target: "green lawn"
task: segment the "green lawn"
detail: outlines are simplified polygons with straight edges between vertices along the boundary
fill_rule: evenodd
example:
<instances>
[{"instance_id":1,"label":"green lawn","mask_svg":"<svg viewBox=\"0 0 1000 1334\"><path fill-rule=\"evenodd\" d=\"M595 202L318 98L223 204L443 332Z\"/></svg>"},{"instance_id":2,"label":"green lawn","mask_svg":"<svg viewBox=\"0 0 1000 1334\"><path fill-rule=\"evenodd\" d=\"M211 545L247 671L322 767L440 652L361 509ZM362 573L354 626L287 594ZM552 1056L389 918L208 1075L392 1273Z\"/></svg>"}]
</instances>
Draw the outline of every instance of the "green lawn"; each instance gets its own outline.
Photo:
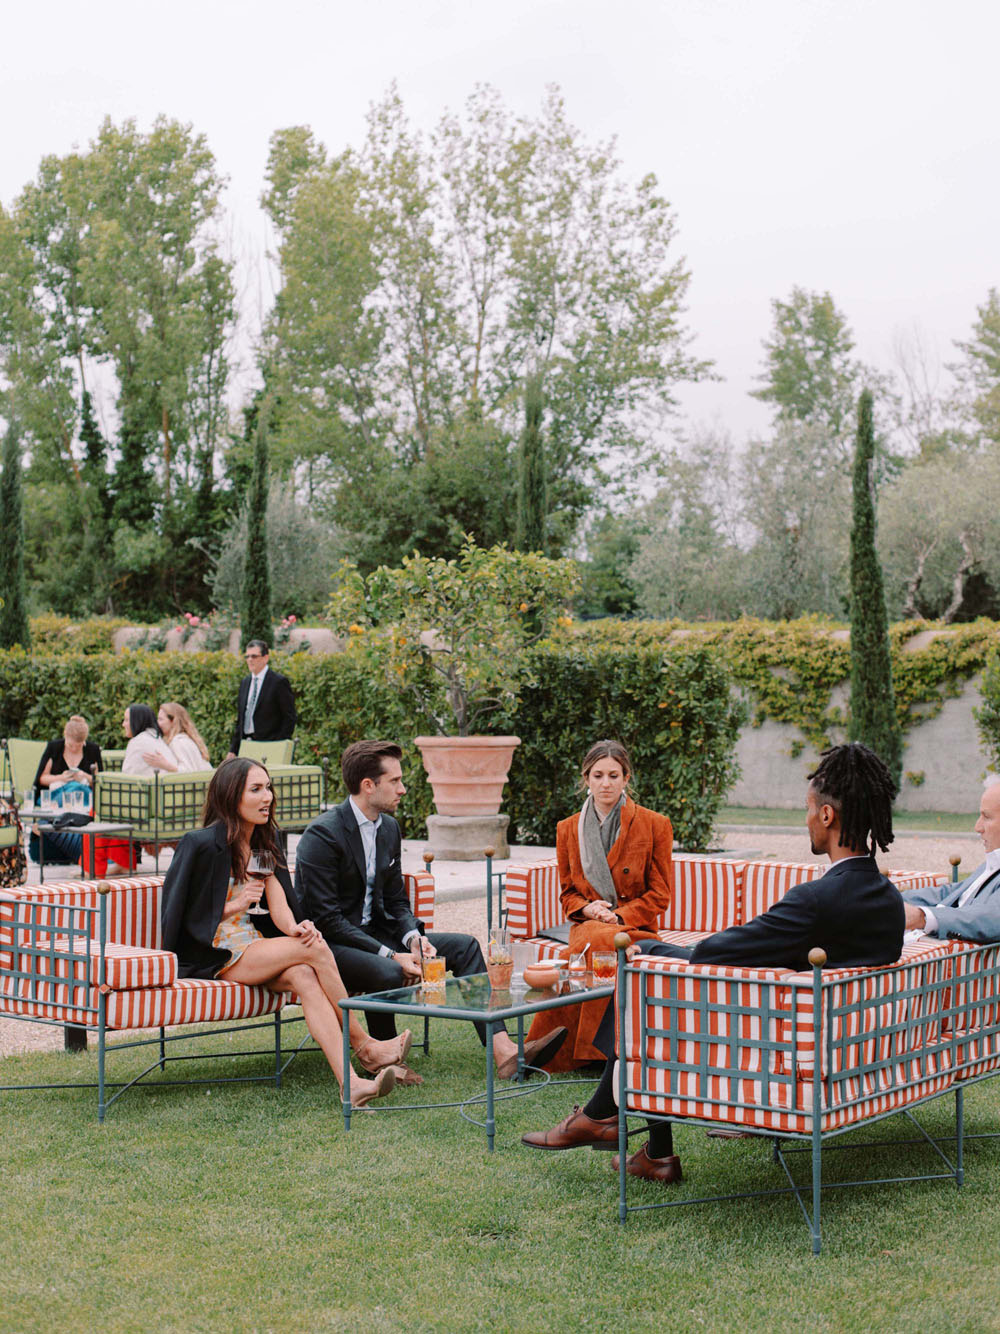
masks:
<instances>
[{"instance_id":1,"label":"green lawn","mask_svg":"<svg viewBox=\"0 0 1000 1334\"><path fill-rule=\"evenodd\" d=\"M893 812L893 824L896 831L919 830L939 831L943 833L960 832L971 832L975 819L975 811L968 814L939 812L897 812ZM754 826L804 826L804 809L753 808L730 806L725 806L720 809L717 819L718 823Z\"/></svg>"},{"instance_id":2,"label":"green lawn","mask_svg":"<svg viewBox=\"0 0 1000 1334\"><path fill-rule=\"evenodd\" d=\"M552 1123L570 1109L574 1090L550 1089L500 1107L497 1153L488 1156L482 1134L450 1111L359 1114L345 1135L332 1082L319 1056L311 1051L293 1065L280 1092L262 1085L131 1091L98 1127L90 1091L3 1094L0 1123L5 1148L3 1258L0 1274L0 1326L3 1330L204 1331L717 1330L981 1330L1000 1326L995 1246L1000 1226L1000 1140L969 1147L965 1189L942 1182L833 1191L824 1195L824 1252L814 1259L798 1207L789 1196L638 1214L619 1227L610 1155L583 1150L549 1155L520 1147L520 1133ZM764 1141L708 1141L701 1131L680 1129L676 1139L691 1194L781 1185ZM437 1023L424 1089L401 1091L394 1100L457 1097L481 1080L480 1050L466 1025ZM4 1060L3 1082L87 1075L95 1060L59 1054ZM906 1170L901 1149L878 1160L864 1150L830 1156L830 1175L894 1175ZM971 1088L966 1099L969 1132L994 1130L1000 1110L1000 1084ZM926 1124L946 1131L953 1101L946 1097L925 1111ZM659 1187L634 1183L631 1197L648 1203L663 1197ZM907 1133L895 1119L881 1128Z\"/></svg>"}]
</instances>

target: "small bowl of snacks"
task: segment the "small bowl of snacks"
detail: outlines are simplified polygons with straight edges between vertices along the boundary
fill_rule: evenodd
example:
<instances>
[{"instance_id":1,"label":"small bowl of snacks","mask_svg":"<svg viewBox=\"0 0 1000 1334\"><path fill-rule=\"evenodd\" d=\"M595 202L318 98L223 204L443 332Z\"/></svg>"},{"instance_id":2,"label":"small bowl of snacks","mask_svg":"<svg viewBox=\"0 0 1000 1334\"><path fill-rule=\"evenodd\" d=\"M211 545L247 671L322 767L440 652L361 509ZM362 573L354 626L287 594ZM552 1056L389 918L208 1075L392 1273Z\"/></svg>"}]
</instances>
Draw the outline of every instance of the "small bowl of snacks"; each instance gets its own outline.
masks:
<instances>
[{"instance_id":1,"label":"small bowl of snacks","mask_svg":"<svg viewBox=\"0 0 1000 1334\"><path fill-rule=\"evenodd\" d=\"M558 964L553 961L540 960L526 966L523 974L525 983L530 987L536 989L545 989L553 986L559 981L562 971Z\"/></svg>"}]
</instances>

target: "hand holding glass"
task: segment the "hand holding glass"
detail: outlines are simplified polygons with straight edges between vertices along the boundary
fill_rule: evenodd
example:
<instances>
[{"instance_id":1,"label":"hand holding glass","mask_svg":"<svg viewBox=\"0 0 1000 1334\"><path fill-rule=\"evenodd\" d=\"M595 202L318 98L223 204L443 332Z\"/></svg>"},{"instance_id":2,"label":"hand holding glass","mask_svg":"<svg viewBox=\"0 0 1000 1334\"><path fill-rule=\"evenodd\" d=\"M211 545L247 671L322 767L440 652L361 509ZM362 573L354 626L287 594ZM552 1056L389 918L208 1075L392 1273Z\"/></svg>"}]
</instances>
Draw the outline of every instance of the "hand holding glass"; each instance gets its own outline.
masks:
<instances>
[{"instance_id":1,"label":"hand holding glass","mask_svg":"<svg viewBox=\"0 0 1000 1334\"><path fill-rule=\"evenodd\" d=\"M273 854L265 851L252 850L248 861L246 874L251 879L262 881L262 898L257 905L249 907L248 913L252 915L266 915L268 911L266 904L262 907L263 899L263 887L275 868L275 860Z\"/></svg>"}]
</instances>

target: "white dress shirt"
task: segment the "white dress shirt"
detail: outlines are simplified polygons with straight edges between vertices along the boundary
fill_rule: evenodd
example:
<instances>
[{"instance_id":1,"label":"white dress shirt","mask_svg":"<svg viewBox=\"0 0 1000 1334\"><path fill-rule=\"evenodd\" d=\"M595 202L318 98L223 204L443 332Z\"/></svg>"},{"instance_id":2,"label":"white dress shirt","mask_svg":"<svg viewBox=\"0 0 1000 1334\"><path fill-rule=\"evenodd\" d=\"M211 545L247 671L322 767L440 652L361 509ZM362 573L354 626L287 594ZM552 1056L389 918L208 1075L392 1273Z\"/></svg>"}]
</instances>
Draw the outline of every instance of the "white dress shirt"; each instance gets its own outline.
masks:
<instances>
[{"instance_id":1,"label":"white dress shirt","mask_svg":"<svg viewBox=\"0 0 1000 1334\"><path fill-rule=\"evenodd\" d=\"M248 693L244 722L244 732L249 734L254 732L254 712L260 696L264 679L269 668L266 664L258 674L251 674L251 680Z\"/></svg>"},{"instance_id":2,"label":"white dress shirt","mask_svg":"<svg viewBox=\"0 0 1000 1334\"><path fill-rule=\"evenodd\" d=\"M365 815L351 796L349 801L360 831L365 856L366 878L366 889L362 912L362 926L368 926L371 920L376 869L376 836L382 821L381 812L374 823ZM379 954L384 957L391 957L395 952L390 946L380 945ZM412 929L403 938L402 945L407 946L413 938L420 934Z\"/></svg>"}]
</instances>

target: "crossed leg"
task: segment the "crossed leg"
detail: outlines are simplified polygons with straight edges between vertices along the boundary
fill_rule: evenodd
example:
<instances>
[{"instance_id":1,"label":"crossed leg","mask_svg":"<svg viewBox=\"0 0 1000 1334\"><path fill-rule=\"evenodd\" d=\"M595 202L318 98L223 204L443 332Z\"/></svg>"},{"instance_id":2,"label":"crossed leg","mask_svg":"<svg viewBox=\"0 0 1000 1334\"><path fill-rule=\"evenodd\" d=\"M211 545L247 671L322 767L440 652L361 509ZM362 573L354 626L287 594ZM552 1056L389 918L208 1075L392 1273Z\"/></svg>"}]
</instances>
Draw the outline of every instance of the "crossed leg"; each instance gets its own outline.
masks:
<instances>
[{"instance_id":1,"label":"crossed leg","mask_svg":"<svg viewBox=\"0 0 1000 1334\"><path fill-rule=\"evenodd\" d=\"M274 992L294 991L300 998L307 1027L325 1055L341 1089L343 1085L342 1017L337 1002L347 996L331 953L322 938L305 945L297 937L282 937L255 939L223 975L228 979L250 985L265 985ZM397 1053L408 1045L408 1033L390 1042L379 1043L369 1037L353 1014L348 1021L352 1047L362 1053L362 1059L390 1067ZM396 1080L386 1078L388 1070L384 1068L374 1080L352 1080L352 1104L361 1106L373 1097L390 1091Z\"/></svg>"}]
</instances>

